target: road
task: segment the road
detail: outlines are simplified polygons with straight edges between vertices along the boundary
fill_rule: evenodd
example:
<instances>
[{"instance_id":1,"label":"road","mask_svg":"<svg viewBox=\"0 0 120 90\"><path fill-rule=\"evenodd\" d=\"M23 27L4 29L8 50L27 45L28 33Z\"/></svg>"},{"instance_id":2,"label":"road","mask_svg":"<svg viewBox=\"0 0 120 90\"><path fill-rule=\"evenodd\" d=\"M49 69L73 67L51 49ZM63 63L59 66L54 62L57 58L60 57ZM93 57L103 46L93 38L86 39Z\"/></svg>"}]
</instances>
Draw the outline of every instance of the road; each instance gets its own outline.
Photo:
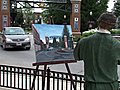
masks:
<instances>
[{"instance_id":1,"label":"road","mask_svg":"<svg viewBox=\"0 0 120 90\"><path fill-rule=\"evenodd\" d=\"M30 50L23 50L17 49L3 50L0 46L0 64L7 65L16 66L27 67L34 68L36 67L32 66L32 63L36 62L36 60L34 48L33 43L33 39L32 35L30 35L32 44L30 45L32 46ZM81 61L80 61L76 63L70 63L69 66L71 70L72 73L79 74L83 74L84 72L84 68L83 70L84 63ZM60 65L56 64L58 65L49 65L49 66L51 70L55 70L63 72L66 72L66 68L64 64L58 64ZM118 65L118 69L119 77L120 75L120 71L119 67L120 68ZM43 66L40 66L40 69L43 69Z\"/></svg>"},{"instance_id":2,"label":"road","mask_svg":"<svg viewBox=\"0 0 120 90\"><path fill-rule=\"evenodd\" d=\"M13 49L5 50L3 50L0 46L0 63L2 64L9 65L13 65L22 66L31 67L33 62L35 62L35 56L33 44L30 50ZM32 35L31 38L32 40Z\"/></svg>"},{"instance_id":3,"label":"road","mask_svg":"<svg viewBox=\"0 0 120 90\"><path fill-rule=\"evenodd\" d=\"M32 45L31 49L29 50L25 50L17 49L3 50L0 46L0 64L5 65L18 66L23 67L27 67L34 68L36 67L32 66L32 63L35 63L36 61L35 53L33 43L33 39L32 35L30 35L32 43L31 45ZM72 72L74 73L78 73L82 74L81 73L83 74L83 63L81 62L77 62L79 63L75 63L69 64ZM64 64L58 64L60 65L56 64L58 65L49 65L49 66L51 70L55 70L59 71L66 72L66 68ZM40 66L40 69L43 69L43 66ZM78 68L79 66L79 70Z\"/></svg>"},{"instance_id":4,"label":"road","mask_svg":"<svg viewBox=\"0 0 120 90\"><path fill-rule=\"evenodd\" d=\"M42 61L47 60L48 62L51 61L56 61L61 59L62 60L67 60L74 59L73 54L73 50L67 50L65 51L64 49L64 53L62 49L55 49L57 48L50 50L38 51L36 54L36 59L37 57L38 61Z\"/></svg>"},{"instance_id":5,"label":"road","mask_svg":"<svg viewBox=\"0 0 120 90\"><path fill-rule=\"evenodd\" d=\"M7 50L2 50L4 49L0 48L0 64L5 65L15 66L26 67L34 68L36 67L32 66L32 63L36 62L35 54L34 50L33 41L33 39L31 35L32 46L30 50L19 50L21 49L13 50L15 49ZM70 67L72 73L77 74L82 74L83 76L84 70L83 68L84 64L82 61L80 61L76 63L69 63L69 67ZM65 64L58 64L56 65L49 65L48 67L53 71L67 72L66 69ZM10 90L10 89L2 87L0 87L0 90ZM120 76L120 71L119 67L120 68L118 65L118 70L119 78ZM40 69L43 69L43 66L40 66Z\"/></svg>"},{"instance_id":6,"label":"road","mask_svg":"<svg viewBox=\"0 0 120 90\"><path fill-rule=\"evenodd\" d=\"M32 66L32 63L36 62L35 51L34 53L33 39L31 34L32 46L30 50L12 50L14 49L10 50L6 50L8 51L2 50L2 48L0 48L0 64L5 65L18 66L23 67L27 67L34 68L36 67ZM70 67L72 73L79 74L83 74L84 72L84 68L83 70L84 63L81 61L80 61L76 63L69 63L69 67ZM59 64L55 65L49 65L49 68L52 70L63 72L67 72L66 69L65 64ZM118 71L119 77L120 75L120 71L119 67L120 68L118 65ZM40 69L43 69L43 66L40 66Z\"/></svg>"}]
</instances>

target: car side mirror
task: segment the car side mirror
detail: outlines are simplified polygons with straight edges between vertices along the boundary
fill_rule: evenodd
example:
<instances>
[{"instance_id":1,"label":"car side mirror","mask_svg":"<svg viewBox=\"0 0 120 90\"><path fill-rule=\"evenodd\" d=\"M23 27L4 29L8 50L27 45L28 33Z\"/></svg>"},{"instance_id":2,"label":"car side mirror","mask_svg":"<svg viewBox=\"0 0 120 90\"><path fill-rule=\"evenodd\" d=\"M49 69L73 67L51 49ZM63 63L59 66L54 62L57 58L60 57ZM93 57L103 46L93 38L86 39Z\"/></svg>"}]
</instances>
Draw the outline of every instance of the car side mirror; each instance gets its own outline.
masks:
<instances>
[{"instance_id":1,"label":"car side mirror","mask_svg":"<svg viewBox=\"0 0 120 90\"><path fill-rule=\"evenodd\" d=\"M26 32L26 34L31 34L28 32Z\"/></svg>"}]
</instances>

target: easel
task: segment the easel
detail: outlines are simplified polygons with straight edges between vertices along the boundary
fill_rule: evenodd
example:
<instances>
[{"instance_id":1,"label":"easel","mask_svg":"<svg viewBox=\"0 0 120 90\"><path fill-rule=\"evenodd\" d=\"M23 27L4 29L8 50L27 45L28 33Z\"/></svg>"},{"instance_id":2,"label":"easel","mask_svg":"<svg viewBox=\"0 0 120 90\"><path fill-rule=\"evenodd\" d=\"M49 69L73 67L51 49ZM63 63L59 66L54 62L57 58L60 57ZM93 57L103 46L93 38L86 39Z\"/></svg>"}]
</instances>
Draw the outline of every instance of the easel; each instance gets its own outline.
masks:
<instances>
[{"instance_id":1,"label":"easel","mask_svg":"<svg viewBox=\"0 0 120 90\"><path fill-rule=\"evenodd\" d=\"M29 89L32 90L34 89L35 81L37 73L38 70L40 65L44 65L44 73L42 83L43 83L42 90L44 90L45 84L45 76L47 69L47 65L54 64L63 64L64 63L68 72L71 82L73 86L74 90L76 90L76 87L74 83L70 69L68 63L74 63L78 61L74 60L66 60L62 61L63 60L59 61L55 61L47 62L43 62L33 63L33 66L36 66L36 70L34 76L31 88ZM48 85L47 87L49 87ZM49 68L48 69L49 71ZM49 79L49 78L48 77L48 79Z\"/></svg>"}]
</instances>

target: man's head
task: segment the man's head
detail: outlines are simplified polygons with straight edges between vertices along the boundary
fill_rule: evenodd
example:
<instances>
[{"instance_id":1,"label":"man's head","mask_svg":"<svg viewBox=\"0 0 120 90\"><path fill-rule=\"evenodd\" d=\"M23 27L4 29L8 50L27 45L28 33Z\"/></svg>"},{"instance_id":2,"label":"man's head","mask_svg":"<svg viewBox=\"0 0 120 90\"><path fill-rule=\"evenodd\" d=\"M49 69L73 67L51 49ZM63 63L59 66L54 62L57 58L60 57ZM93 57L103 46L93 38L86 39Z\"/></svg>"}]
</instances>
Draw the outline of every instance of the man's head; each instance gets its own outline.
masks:
<instances>
[{"instance_id":1,"label":"man's head","mask_svg":"<svg viewBox=\"0 0 120 90\"><path fill-rule=\"evenodd\" d=\"M113 27L115 26L116 22L116 16L113 14L108 12L106 13L101 14L99 18L98 19L98 25L100 28L109 30Z\"/></svg>"}]
</instances>

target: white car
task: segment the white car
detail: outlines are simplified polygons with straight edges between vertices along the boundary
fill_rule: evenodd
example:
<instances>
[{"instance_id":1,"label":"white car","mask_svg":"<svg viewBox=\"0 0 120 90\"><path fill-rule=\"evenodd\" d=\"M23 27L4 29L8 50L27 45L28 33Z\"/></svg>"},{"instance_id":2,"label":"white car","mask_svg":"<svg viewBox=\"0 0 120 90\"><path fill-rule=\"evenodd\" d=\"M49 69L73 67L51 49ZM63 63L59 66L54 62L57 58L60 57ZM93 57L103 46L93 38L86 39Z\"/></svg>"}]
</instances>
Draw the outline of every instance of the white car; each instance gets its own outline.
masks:
<instances>
[{"instance_id":1,"label":"white car","mask_svg":"<svg viewBox=\"0 0 120 90\"><path fill-rule=\"evenodd\" d=\"M25 33L24 29L23 29L20 27L4 27L4 28L0 34L0 45L1 45L3 49L12 48L23 48L29 50L31 48L31 44L29 35Z\"/></svg>"}]
</instances>

